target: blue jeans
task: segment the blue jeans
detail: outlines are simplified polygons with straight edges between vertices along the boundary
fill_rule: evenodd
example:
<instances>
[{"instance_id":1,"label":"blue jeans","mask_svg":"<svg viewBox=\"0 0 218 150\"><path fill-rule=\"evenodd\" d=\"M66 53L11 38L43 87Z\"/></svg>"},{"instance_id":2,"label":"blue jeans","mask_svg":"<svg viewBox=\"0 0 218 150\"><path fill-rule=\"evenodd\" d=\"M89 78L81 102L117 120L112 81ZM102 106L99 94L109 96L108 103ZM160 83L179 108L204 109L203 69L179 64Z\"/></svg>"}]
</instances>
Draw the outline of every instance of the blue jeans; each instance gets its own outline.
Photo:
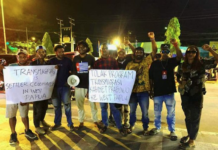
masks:
<instances>
[{"instance_id":1,"label":"blue jeans","mask_svg":"<svg viewBox=\"0 0 218 150\"><path fill-rule=\"evenodd\" d=\"M168 130L172 132L176 131L175 130L175 106L176 102L174 97L174 93L172 94L170 94L161 96L157 96L153 98L154 102L154 111L155 119L154 123L156 128L159 129L161 128L161 114L163 102L165 102L165 103L167 110L167 116Z\"/></svg>"},{"instance_id":2,"label":"blue jeans","mask_svg":"<svg viewBox=\"0 0 218 150\"><path fill-rule=\"evenodd\" d=\"M148 115L149 101L149 96L147 92L142 92L140 93L132 93L130 99L130 104L129 102L130 108L130 125L133 126L135 125L136 119L136 111L138 103L139 103L142 113L142 118L141 120L143 124L143 129L146 130L147 130L149 126L148 127L149 121Z\"/></svg>"},{"instance_id":3,"label":"blue jeans","mask_svg":"<svg viewBox=\"0 0 218 150\"><path fill-rule=\"evenodd\" d=\"M115 107L115 104L111 103L109 103L110 107L111 110L115 121L116 125L118 129L121 129L122 125L121 115L119 110ZM108 126L108 103L100 103L101 110L102 120L103 124L106 126Z\"/></svg>"},{"instance_id":4,"label":"blue jeans","mask_svg":"<svg viewBox=\"0 0 218 150\"><path fill-rule=\"evenodd\" d=\"M61 102L63 102L65 110L65 113L67 118L68 126L69 126L73 125L71 115L71 107L70 92L70 88L68 87L58 87L54 88L54 89L52 97L52 101L54 106L55 113L55 117L54 121L55 125L61 125L62 111L61 106Z\"/></svg>"}]
</instances>

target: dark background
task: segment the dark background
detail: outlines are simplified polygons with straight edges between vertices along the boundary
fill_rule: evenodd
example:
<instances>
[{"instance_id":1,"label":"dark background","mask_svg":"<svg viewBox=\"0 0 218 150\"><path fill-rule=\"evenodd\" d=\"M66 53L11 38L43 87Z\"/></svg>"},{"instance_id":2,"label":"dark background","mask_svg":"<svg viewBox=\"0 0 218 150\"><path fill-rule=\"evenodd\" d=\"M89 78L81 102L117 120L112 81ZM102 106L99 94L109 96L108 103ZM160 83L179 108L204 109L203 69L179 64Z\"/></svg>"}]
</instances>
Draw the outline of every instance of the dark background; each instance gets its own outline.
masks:
<instances>
[{"instance_id":1,"label":"dark background","mask_svg":"<svg viewBox=\"0 0 218 150\"><path fill-rule=\"evenodd\" d=\"M34 36L41 40L45 31L50 33L53 43L59 42L59 36L53 32L60 32L56 18L59 18L63 20L64 26L70 26L68 17L75 18L75 25L73 28L74 34L77 42L80 40L85 40L88 36L94 45L94 50L96 50L97 41L104 42L110 41L117 36L123 37L128 35L128 31L131 31L130 40L132 43L136 40L139 42L146 41L150 41L146 34L150 31L155 32L157 42L165 40L164 34L166 30L163 28L168 25L169 21L172 17L178 17L181 28L181 34L180 39L183 46L193 44L200 46L205 43L218 40L218 0L131 0L82 0L4 0L5 12L6 28L19 29L25 30L26 26L30 32L30 36ZM25 32L22 33L18 31L6 31L8 34L16 32L16 34L10 38L12 39L19 35L21 40L25 35ZM29 19L25 17L27 15L34 15L35 19ZM2 37L2 31L0 31L0 36ZM0 27L2 27L2 23L0 21ZM15 19L21 19L18 21ZM3 40L1 37L1 43Z\"/></svg>"}]
</instances>

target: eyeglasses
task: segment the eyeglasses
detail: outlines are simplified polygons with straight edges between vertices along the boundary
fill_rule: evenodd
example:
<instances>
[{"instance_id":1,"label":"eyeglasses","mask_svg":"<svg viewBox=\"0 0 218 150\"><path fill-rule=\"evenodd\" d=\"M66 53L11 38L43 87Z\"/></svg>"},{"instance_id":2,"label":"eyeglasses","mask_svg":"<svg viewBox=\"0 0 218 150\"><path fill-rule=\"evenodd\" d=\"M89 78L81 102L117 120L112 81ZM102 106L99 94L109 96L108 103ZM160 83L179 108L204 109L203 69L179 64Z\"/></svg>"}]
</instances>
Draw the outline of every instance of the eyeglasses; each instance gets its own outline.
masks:
<instances>
[{"instance_id":1,"label":"eyeglasses","mask_svg":"<svg viewBox=\"0 0 218 150\"><path fill-rule=\"evenodd\" d=\"M187 54L191 54L189 53L195 54L198 52L196 51L186 51Z\"/></svg>"},{"instance_id":2,"label":"eyeglasses","mask_svg":"<svg viewBox=\"0 0 218 150\"><path fill-rule=\"evenodd\" d=\"M164 54L169 54L170 52L170 50L162 50L161 52Z\"/></svg>"}]
</instances>

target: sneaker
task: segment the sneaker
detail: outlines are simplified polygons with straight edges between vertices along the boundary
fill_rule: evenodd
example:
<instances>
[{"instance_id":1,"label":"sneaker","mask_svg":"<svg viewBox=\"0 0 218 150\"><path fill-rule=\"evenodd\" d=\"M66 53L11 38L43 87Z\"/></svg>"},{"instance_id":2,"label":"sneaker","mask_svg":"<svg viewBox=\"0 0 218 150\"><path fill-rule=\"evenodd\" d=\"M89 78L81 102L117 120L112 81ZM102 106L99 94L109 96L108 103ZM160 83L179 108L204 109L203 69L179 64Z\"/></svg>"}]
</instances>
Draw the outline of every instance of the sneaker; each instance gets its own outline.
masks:
<instances>
[{"instance_id":1,"label":"sneaker","mask_svg":"<svg viewBox=\"0 0 218 150\"><path fill-rule=\"evenodd\" d=\"M17 140L17 133L16 132L11 134L9 143L12 144L16 144Z\"/></svg>"},{"instance_id":2,"label":"sneaker","mask_svg":"<svg viewBox=\"0 0 218 150\"><path fill-rule=\"evenodd\" d=\"M25 136L31 139L35 139L37 136L29 129L26 131L25 129Z\"/></svg>"},{"instance_id":3,"label":"sneaker","mask_svg":"<svg viewBox=\"0 0 218 150\"><path fill-rule=\"evenodd\" d=\"M74 131L75 129L73 125L73 123L70 127L70 131Z\"/></svg>"},{"instance_id":4,"label":"sneaker","mask_svg":"<svg viewBox=\"0 0 218 150\"><path fill-rule=\"evenodd\" d=\"M160 129L154 128L149 131L149 135L155 135L159 133L160 131Z\"/></svg>"},{"instance_id":5,"label":"sneaker","mask_svg":"<svg viewBox=\"0 0 218 150\"><path fill-rule=\"evenodd\" d=\"M127 134L131 134L133 129L135 128L132 126L131 125L127 131Z\"/></svg>"},{"instance_id":6,"label":"sneaker","mask_svg":"<svg viewBox=\"0 0 218 150\"><path fill-rule=\"evenodd\" d=\"M42 128L38 127L37 127L35 132L39 134L45 134L45 132Z\"/></svg>"},{"instance_id":7,"label":"sneaker","mask_svg":"<svg viewBox=\"0 0 218 150\"><path fill-rule=\"evenodd\" d=\"M46 127L50 127L49 123L48 125L44 120L42 121L40 121L40 126Z\"/></svg>"},{"instance_id":8,"label":"sneaker","mask_svg":"<svg viewBox=\"0 0 218 150\"><path fill-rule=\"evenodd\" d=\"M53 131L59 129L61 126L62 125L53 125L55 126L51 127L50 131L51 130Z\"/></svg>"}]
</instances>

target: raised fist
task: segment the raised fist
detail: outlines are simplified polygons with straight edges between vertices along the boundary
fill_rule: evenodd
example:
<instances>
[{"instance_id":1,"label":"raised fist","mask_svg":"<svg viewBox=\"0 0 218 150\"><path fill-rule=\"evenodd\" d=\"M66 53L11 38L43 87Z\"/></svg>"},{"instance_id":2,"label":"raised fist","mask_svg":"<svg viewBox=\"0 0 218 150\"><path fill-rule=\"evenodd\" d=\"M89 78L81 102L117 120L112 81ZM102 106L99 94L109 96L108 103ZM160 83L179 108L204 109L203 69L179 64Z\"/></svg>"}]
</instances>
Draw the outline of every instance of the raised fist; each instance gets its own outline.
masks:
<instances>
[{"instance_id":1,"label":"raised fist","mask_svg":"<svg viewBox=\"0 0 218 150\"><path fill-rule=\"evenodd\" d=\"M177 43L176 39L170 39L170 43L174 45L174 44L178 44Z\"/></svg>"},{"instance_id":2,"label":"raised fist","mask_svg":"<svg viewBox=\"0 0 218 150\"><path fill-rule=\"evenodd\" d=\"M206 51L208 51L212 49L208 44L205 44L201 47Z\"/></svg>"},{"instance_id":3,"label":"raised fist","mask_svg":"<svg viewBox=\"0 0 218 150\"><path fill-rule=\"evenodd\" d=\"M150 39L154 39L155 37L155 36L154 32L148 32L148 36Z\"/></svg>"},{"instance_id":4,"label":"raised fist","mask_svg":"<svg viewBox=\"0 0 218 150\"><path fill-rule=\"evenodd\" d=\"M129 40L125 40L124 43L126 46L130 44L131 44Z\"/></svg>"}]
</instances>

